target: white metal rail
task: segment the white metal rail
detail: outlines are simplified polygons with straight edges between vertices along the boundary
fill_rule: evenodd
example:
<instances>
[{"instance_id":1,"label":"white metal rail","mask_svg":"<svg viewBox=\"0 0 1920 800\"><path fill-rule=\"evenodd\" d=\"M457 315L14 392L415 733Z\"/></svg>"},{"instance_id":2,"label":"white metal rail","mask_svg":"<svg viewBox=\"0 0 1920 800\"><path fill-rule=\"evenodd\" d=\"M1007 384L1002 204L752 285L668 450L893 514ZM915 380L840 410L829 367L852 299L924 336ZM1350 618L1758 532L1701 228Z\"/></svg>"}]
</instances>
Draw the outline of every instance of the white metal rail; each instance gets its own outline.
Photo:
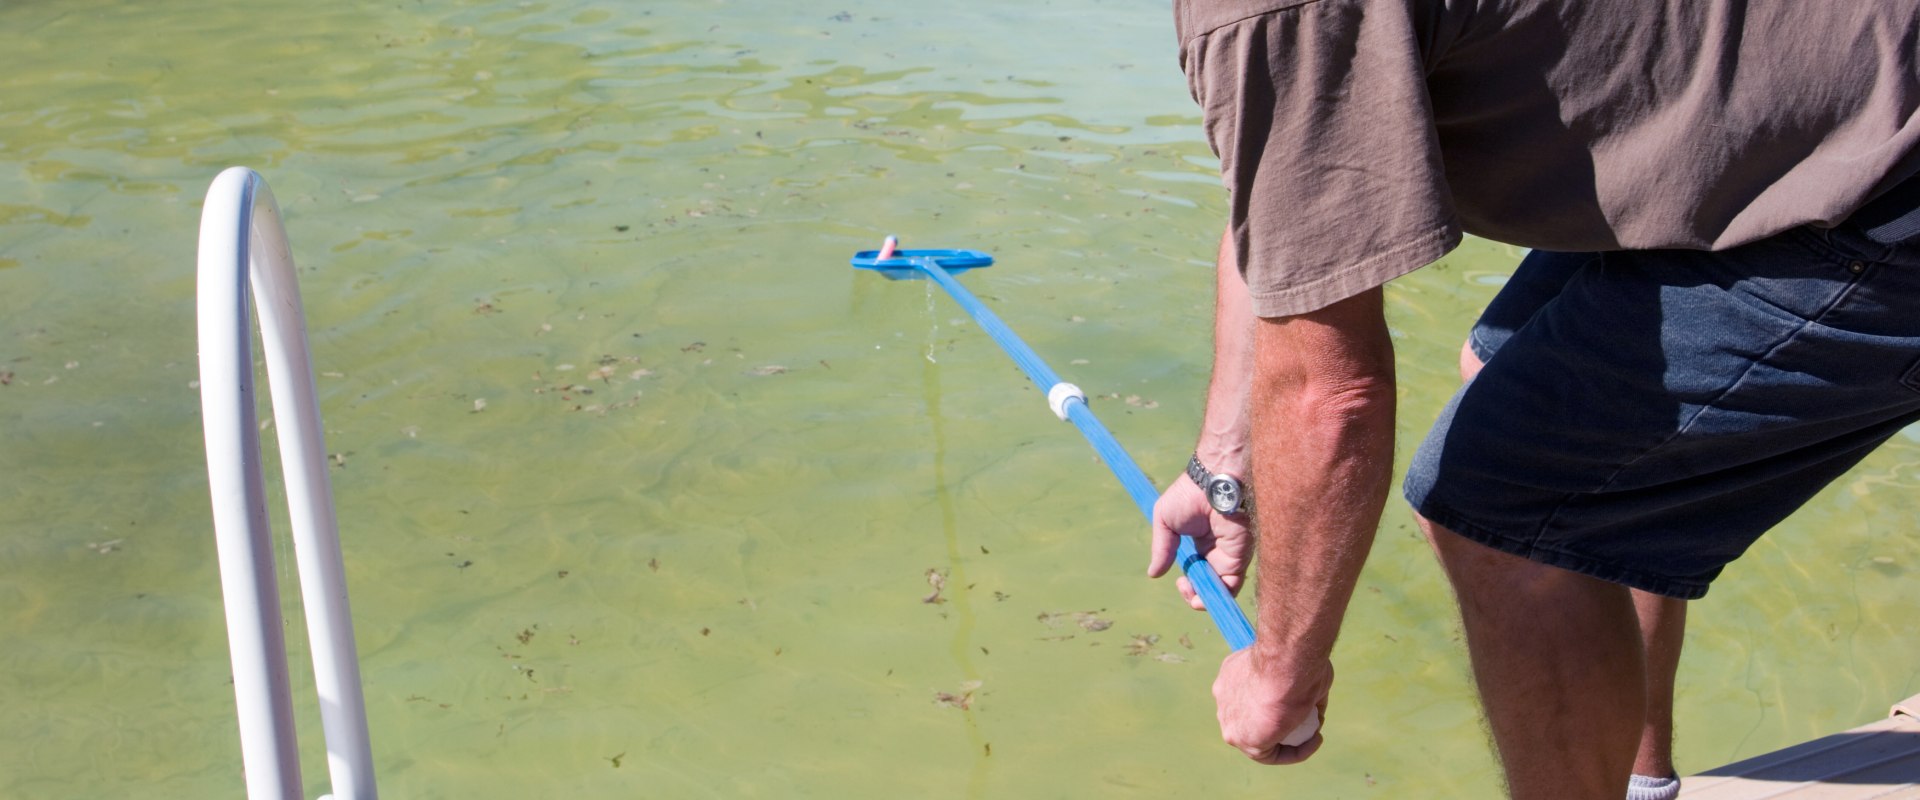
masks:
<instances>
[{"instance_id":1,"label":"white metal rail","mask_svg":"<svg viewBox=\"0 0 1920 800\"><path fill-rule=\"evenodd\" d=\"M251 354L249 286L259 296L258 313L289 506L292 537L307 622L333 796L339 800L376 800L370 744L317 398L293 260L275 200L263 178L250 169L233 166L215 178L203 206L198 253L198 323L201 395L209 477L247 790L250 800L299 800L302 786L289 683L287 655L265 498Z\"/></svg>"}]
</instances>

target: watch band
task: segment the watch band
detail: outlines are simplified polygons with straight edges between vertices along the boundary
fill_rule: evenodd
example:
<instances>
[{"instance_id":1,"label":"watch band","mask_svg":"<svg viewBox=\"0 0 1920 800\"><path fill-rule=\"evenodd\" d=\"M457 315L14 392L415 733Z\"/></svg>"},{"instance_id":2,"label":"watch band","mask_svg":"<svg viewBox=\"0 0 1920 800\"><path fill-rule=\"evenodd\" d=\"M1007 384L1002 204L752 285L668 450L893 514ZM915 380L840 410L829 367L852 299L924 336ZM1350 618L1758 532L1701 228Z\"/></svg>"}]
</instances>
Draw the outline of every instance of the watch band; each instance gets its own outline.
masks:
<instances>
[{"instance_id":1,"label":"watch band","mask_svg":"<svg viewBox=\"0 0 1920 800\"><path fill-rule=\"evenodd\" d=\"M1196 451L1192 456L1186 470L1187 476L1198 486L1204 490L1211 479L1212 474L1199 459Z\"/></svg>"},{"instance_id":2,"label":"watch band","mask_svg":"<svg viewBox=\"0 0 1920 800\"><path fill-rule=\"evenodd\" d=\"M1214 482L1219 481L1230 482L1233 494L1237 496L1237 504L1233 509L1219 512L1231 516L1243 516L1251 513L1252 501L1248 486L1238 478L1230 475L1217 475L1208 470L1200 460L1196 451L1191 457L1187 469L1187 476L1208 496L1209 504L1213 504Z\"/></svg>"}]
</instances>

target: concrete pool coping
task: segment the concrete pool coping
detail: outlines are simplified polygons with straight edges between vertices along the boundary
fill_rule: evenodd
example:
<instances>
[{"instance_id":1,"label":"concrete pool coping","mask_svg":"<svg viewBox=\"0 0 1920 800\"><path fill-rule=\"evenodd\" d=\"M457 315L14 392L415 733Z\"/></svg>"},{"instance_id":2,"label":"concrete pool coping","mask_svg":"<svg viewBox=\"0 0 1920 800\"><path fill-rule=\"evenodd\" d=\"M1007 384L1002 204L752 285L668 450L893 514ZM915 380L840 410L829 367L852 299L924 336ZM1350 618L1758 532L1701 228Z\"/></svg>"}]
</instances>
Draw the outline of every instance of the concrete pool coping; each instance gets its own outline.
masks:
<instances>
[{"instance_id":1,"label":"concrete pool coping","mask_svg":"<svg viewBox=\"0 0 1920 800\"><path fill-rule=\"evenodd\" d=\"M1789 798L1793 800L1846 800L1877 798L1884 800L1920 800L1920 694L1896 703L1884 720L1686 777L1680 797L1692 800L1758 800L1762 798Z\"/></svg>"}]
</instances>

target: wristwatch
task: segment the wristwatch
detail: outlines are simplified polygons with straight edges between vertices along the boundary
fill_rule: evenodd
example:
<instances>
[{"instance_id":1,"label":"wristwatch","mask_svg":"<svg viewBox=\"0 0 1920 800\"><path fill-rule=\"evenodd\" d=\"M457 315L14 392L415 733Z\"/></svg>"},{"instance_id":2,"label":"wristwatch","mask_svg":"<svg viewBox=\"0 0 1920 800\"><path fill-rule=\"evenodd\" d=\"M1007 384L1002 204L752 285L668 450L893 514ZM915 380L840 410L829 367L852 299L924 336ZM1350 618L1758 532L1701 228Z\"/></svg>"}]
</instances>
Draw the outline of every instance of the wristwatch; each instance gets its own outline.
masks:
<instances>
[{"instance_id":1,"label":"wristwatch","mask_svg":"<svg viewBox=\"0 0 1920 800\"><path fill-rule=\"evenodd\" d=\"M1210 506L1217 512L1225 516L1238 516L1248 514L1251 504L1243 483L1232 475L1212 473L1203 465L1195 452L1189 463L1186 473L1205 493Z\"/></svg>"}]
</instances>

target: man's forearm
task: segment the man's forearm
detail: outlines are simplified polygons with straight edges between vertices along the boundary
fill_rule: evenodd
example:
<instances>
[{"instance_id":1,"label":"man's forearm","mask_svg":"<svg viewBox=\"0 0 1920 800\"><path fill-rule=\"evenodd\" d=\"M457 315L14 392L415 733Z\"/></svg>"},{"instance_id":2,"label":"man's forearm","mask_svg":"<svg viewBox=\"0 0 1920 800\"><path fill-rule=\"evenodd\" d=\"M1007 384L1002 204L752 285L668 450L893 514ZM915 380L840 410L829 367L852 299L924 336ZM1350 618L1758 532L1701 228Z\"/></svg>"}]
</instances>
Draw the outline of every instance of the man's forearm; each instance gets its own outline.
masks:
<instances>
[{"instance_id":1,"label":"man's forearm","mask_svg":"<svg viewBox=\"0 0 1920 800\"><path fill-rule=\"evenodd\" d=\"M1379 288L1321 310L1296 317L1261 320L1255 325L1251 417L1254 495L1258 534L1258 606L1256 659L1280 667L1325 658L1331 650L1355 584L1376 532L1391 474L1395 409L1392 347L1384 322Z\"/></svg>"},{"instance_id":2,"label":"man's forearm","mask_svg":"<svg viewBox=\"0 0 1920 800\"><path fill-rule=\"evenodd\" d=\"M1250 469L1248 395L1253 379L1253 336L1255 320L1246 283L1237 266L1230 237L1223 234L1217 256L1213 367L1201 431L1196 451L1202 463L1211 471L1246 478Z\"/></svg>"}]
</instances>

